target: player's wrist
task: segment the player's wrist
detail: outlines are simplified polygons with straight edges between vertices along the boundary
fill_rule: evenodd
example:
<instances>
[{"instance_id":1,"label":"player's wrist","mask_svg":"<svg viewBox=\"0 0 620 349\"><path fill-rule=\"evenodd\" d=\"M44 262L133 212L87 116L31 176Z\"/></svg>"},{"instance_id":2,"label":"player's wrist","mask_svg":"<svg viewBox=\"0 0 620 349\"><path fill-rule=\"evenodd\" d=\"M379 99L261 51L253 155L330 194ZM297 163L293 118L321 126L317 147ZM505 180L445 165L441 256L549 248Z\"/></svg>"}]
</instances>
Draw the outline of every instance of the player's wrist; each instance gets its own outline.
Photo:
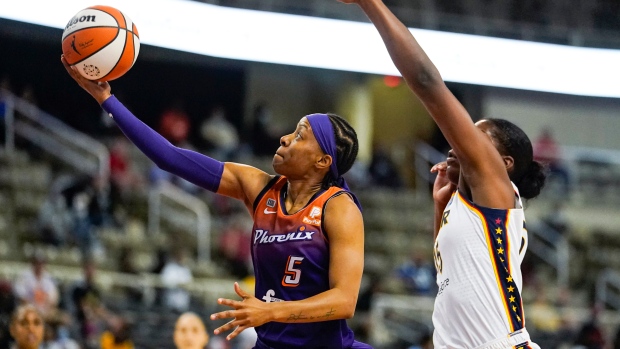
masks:
<instances>
[{"instance_id":1,"label":"player's wrist","mask_svg":"<svg viewBox=\"0 0 620 349\"><path fill-rule=\"evenodd\" d=\"M106 92L100 95L95 97L98 103L101 105L112 96L112 94L108 92Z\"/></svg>"}]
</instances>

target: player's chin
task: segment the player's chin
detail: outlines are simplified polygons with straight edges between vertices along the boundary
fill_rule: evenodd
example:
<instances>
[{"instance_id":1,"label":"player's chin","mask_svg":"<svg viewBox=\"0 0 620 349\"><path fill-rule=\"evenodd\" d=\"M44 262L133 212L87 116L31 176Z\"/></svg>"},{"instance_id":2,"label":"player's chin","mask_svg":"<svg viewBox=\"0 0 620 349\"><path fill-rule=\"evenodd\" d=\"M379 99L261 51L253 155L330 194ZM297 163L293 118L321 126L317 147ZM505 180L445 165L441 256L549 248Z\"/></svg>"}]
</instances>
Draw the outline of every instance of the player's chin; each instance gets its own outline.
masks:
<instances>
[{"instance_id":1,"label":"player's chin","mask_svg":"<svg viewBox=\"0 0 620 349\"><path fill-rule=\"evenodd\" d=\"M447 176L449 181L454 184L458 184L460 173L460 167L458 166L448 166L446 170L446 174Z\"/></svg>"},{"instance_id":2,"label":"player's chin","mask_svg":"<svg viewBox=\"0 0 620 349\"><path fill-rule=\"evenodd\" d=\"M272 167L277 174L282 175L286 175L281 171L285 170L285 166L283 162L283 158L282 157L278 155L274 155L272 162Z\"/></svg>"}]
</instances>

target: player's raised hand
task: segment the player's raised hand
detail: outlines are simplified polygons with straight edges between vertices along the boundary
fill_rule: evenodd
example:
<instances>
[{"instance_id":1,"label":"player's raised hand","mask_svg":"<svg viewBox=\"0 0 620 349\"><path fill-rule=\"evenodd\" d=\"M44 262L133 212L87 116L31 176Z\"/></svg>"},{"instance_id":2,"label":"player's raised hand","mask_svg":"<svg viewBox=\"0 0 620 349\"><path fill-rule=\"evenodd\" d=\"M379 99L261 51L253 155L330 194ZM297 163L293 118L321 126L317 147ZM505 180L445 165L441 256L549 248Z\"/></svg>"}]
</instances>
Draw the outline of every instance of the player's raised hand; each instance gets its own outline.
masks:
<instances>
[{"instance_id":1,"label":"player's raised hand","mask_svg":"<svg viewBox=\"0 0 620 349\"><path fill-rule=\"evenodd\" d=\"M70 66L65 59L63 54L61 56L61 61L63 65L71 77L100 104L104 102L108 98L111 96L111 88L108 82L98 82L89 80L83 77L77 70L74 66Z\"/></svg>"},{"instance_id":2,"label":"player's raised hand","mask_svg":"<svg viewBox=\"0 0 620 349\"><path fill-rule=\"evenodd\" d=\"M212 320L230 318L234 318L224 325L214 330L214 334L218 335L229 330L234 329L235 330L226 337L227 340L231 340L244 330L251 327L256 327L270 321L270 311L268 303L263 302L241 289L238 283L235 282L234 286L235 292L244 300L238 301L222 298L218 299L218 304L225 305L235 309L212 314L209 318Z\"/></svg>"},{"instance_id":3,"label":"player's raised hand","mask_svg":"<svg viewBox=\"0 0 620 349\"><path fill-rule=\"evenodd\" d=\"M433 186L433 198L435 202L440 204L444 207L448 202L452 194L456 189L456 185L450 181L447 175L447 162L443 161L435 165L431 168L431 173L438 173Z\"/></svg>"}]
</instances>

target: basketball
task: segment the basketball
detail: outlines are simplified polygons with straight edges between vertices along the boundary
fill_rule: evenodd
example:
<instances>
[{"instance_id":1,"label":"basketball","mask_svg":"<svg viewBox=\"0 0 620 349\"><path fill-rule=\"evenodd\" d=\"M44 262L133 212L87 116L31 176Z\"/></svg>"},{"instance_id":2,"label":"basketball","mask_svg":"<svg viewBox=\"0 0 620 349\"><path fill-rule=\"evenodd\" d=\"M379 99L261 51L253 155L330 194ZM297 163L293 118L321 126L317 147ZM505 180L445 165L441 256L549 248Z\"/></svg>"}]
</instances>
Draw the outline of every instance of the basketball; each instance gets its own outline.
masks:
<instances>
[{"instance_id":1,"label":"basketball","mask_svg":"<svg viewBox=\"0 0 620 349\"><path fill-rule=\"evenodd\" d=\"M99 81L108 81L116 79L125 74L134 64L138 56L140 45L138 30L133 21L119 10L112 7L98 5L81 10L67 23L62 36L62 52L68 64L77 67L81 75L90 80Z\"/></svg>"}]
</instances>

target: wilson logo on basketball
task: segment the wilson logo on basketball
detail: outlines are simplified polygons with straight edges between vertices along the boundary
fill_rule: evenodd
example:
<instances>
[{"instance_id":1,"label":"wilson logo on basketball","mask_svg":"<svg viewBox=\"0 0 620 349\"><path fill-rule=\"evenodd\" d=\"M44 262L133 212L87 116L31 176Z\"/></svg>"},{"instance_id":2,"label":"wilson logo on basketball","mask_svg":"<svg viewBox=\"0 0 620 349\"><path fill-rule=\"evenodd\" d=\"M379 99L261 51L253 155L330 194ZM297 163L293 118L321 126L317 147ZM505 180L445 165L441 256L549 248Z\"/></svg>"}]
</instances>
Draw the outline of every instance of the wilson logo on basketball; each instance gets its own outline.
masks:
<instances>
[{"instance_id":1,"label":"wilson logo on basketball","mask_svg":"<svg viewBox=\"0 0 620 349\"><path fill-rule=\"evenodd\" d=\"M85 22L95 22L96 20L96 16L94 15L84 15L86 16L75 17L71 19L68 23L65 28L65 30L78 23Z\"/></svg>"}]
</instances>

